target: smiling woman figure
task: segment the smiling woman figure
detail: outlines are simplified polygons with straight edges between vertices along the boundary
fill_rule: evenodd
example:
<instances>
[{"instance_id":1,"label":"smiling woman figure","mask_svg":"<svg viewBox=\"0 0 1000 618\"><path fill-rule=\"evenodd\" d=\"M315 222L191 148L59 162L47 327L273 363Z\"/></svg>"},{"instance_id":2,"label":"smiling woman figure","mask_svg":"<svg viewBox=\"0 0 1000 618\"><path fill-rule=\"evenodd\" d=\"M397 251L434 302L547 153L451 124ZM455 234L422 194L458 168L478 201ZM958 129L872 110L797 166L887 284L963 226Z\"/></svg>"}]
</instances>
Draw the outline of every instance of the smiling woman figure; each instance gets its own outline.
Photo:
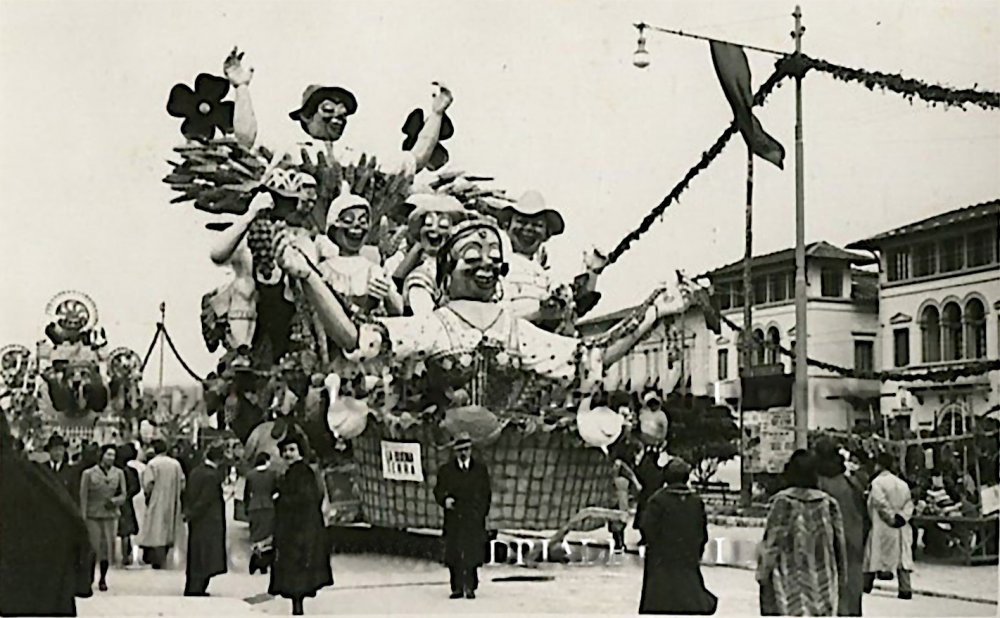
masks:
<instances>
[{"instance_id":1,"label":"smiling woman figure","mask_svg":"<svg viewBox=\"0 0 1000 618\"><path fill-rule=\"evenodd\" d=\"M459 201L451 195L412 195L407 202L415 208L409 215L407 235L408 240L418 254L419 265L405 276L402 289L405 306L409 307L414 315L424 315L432 312L442 300L442 291L437 285L437 269L436 265L438 253L447 238L452 227L466 217L466 212Z\"/></svg>"}]
</instances>

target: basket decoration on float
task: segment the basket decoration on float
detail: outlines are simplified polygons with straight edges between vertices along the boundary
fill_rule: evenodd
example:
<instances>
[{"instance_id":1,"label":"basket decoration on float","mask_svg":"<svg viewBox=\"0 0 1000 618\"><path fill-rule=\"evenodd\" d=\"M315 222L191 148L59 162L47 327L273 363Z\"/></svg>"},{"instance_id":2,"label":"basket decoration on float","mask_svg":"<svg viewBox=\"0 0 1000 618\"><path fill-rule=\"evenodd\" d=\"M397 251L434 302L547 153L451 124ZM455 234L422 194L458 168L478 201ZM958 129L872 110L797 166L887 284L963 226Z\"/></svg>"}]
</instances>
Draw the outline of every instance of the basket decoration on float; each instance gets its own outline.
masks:
<instances>
[{"instance_id":1,"label":"basket decoration on float","mask_svg":"<svg viewBox=\"0 0 1000 618\"><path fill-rule=\"evenodd\" d=\"M551 530L561 527L582 509L592 506L610 506L613 472L606 456L600 451L586 446L574 432L557 430L569 428L567 423L557 428L553 425L531 432L508 425L492 443L478 446L476 455L490 470L492 486L492 504L487 524L493 529ZM434 501L433 492L438 467L451 457L448 432L425 423L391 433L382 424L369 424L368 428L355 442L354 452L358 462L357 484L365 518L371 525L391 527L440 528L443 523L443 509ZM384 443L418 445L409 449L419 454L423 481L385 479Z\"/></svg>"}]
</instances>

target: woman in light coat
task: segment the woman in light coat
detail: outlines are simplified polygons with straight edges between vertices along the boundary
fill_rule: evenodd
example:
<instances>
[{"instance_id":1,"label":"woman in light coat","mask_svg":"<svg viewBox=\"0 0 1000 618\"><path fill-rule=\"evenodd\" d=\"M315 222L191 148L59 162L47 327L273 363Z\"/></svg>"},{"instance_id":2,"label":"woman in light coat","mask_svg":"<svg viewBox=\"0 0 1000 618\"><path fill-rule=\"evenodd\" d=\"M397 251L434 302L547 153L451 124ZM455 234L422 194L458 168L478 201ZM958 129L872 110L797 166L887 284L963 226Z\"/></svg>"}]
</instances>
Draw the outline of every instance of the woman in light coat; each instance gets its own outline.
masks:
<instances>
[{"instance_id":1,"label":"woman in light coat","mask_svg":"<svg viewBox=\"0 0 1000 618\"><path fill-rule=\"evenodd\" d=\"M893 458L889 453L880 453L876 459L875 476L872 481L868 499L868 506L871 522L871 530L867 540L864 557L865 591L872 592L875 579L891 579L894 572L898 578L898 597L907 600L912 598L910 573L913 569L911 520L915 511L910 486L892 472Z\"/></svg>"},{"instance_id":2,"label":"woman in light coat","mask_svg":"<svg viewBox=\"0 0 1000 618\"><path fill-rule=\"evenodd\" d=\"M108 591L106 579L110 563L115 556L114 543L117 536L117 528L122 506L126 499L126 479L123 471L115 467L116 447L109 444L100 448L100 459L98 464L84 471L81 478L80 504L93 550L100 568L99 590Z\"/></svg>"}]
</instances>

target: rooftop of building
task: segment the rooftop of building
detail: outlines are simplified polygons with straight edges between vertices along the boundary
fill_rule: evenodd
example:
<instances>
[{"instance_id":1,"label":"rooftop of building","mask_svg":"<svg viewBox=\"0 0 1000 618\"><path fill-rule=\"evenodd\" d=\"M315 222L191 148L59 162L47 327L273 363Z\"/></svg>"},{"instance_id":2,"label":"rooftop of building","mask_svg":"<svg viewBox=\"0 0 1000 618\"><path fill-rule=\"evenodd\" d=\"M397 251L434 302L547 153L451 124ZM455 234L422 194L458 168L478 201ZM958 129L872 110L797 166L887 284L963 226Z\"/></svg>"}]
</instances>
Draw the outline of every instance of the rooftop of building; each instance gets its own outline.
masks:
<instances>
[{"instance_id":1,"label":"rooftop of building","mask_svg":"<svg viewBox=\"0 0 1000 618\"><path fill-rule=\"evenodd\" d=\"M873 264L877 262L873 257L844 250L825 241L818 241L806 245L806 259L816 259L839 260L853 264L862 265ZM794 263L795 257L795 248L790 248L784 250L753 257L751 261L751 269L759 268L787 263ZM705 277L712 278L742 272L743 260L737 261L700 275L696 278Z\"/></svg>"},{"instance_id":2,"label":"rooftop of building","mask_svg":"<svg viewBox=\"0 0 1000 618\"><path fill-rule=\"evenodd\" d=\"M994 200L957 209L937 215L884 232L868 238L851 243L847 247L851 249L861 249L872 250L880 248L888 241L910 235L927 232L957 224L974 221L988 217L1000 215L1000 199Z\"/></svg>"}]
</instances>

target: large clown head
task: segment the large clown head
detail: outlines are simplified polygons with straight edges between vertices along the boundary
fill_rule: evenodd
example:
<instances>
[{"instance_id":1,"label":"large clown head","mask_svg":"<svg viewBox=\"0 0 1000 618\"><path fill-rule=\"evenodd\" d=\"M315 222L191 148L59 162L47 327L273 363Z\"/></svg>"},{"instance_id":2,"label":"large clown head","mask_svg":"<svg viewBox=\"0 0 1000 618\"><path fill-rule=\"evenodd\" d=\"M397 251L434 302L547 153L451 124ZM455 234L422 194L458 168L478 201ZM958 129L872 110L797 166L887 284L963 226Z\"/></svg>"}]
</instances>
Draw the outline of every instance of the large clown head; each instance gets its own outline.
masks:
<instances>
[{"instance_id":1,"label":"large clown head","mask_svg":"<svg viewBox=\"0 0 1000 618\"><path fill-rule=\"evenodd\" d=\"M340 255L347 256L353 256L358 255L371 228L371 207L368 201L362 197L351 193L349 185L344 182L339 196L330 205L326 220L327 237L340 248Z\"/></svg>"},{"instance_id":2,"label":"large clown head","mask_svg":"<svg viewBox=\"0 0 1000 618\"><path fill-rule=\"evenodd\" d=\"M534 256L548 239L563 232L565 226L562 216L556 211L546 207L544 199L541 194L535 191L528 191L518 200L517 205L505 208L498 216L499 222L509 235L514 252L529 257Z\"/></svg>"},{"instance_id":3,"label":"large clown head","mask_svg":"<svg viewBox=\"0 0 1000 618\"><path fill-rule=\"evenodd\" d=\"M407 232L409 241L414 244L420 243L425 255L435 257L447 238L453 225L457 223L466 211L455 197L444 195L418 194L410 197L406 202L415 208L409 215Z\"/></svg>"},{"instance_id":4,"label":"large clown head","mask_svg":"<svg viewBox=\"0 0 1000 618\"><path fill-rule=\"evenodd\" d=\"M439 287L453 300L461 299L468 300L490 301L495 297L500 277L506 274L508 267L504 257L500 234L494 224L480 219L460 223L452 228L451 233L438 254L437 274Z\"/></svg>"},{"instance_id":5,"label":"large clown head","mask_svg":"<svg viewBox=\"0 0 1000 618\"><path fill-rule=\"evenodd\" d=\"M341 137L346 127L348 117L357 111L357 101L353 94L343 88L309 85L303 93L301 108L288 114L291 119L299 122L303 130L313 138L324 141L336 141Z\"/></svg>"}]
</instances>

